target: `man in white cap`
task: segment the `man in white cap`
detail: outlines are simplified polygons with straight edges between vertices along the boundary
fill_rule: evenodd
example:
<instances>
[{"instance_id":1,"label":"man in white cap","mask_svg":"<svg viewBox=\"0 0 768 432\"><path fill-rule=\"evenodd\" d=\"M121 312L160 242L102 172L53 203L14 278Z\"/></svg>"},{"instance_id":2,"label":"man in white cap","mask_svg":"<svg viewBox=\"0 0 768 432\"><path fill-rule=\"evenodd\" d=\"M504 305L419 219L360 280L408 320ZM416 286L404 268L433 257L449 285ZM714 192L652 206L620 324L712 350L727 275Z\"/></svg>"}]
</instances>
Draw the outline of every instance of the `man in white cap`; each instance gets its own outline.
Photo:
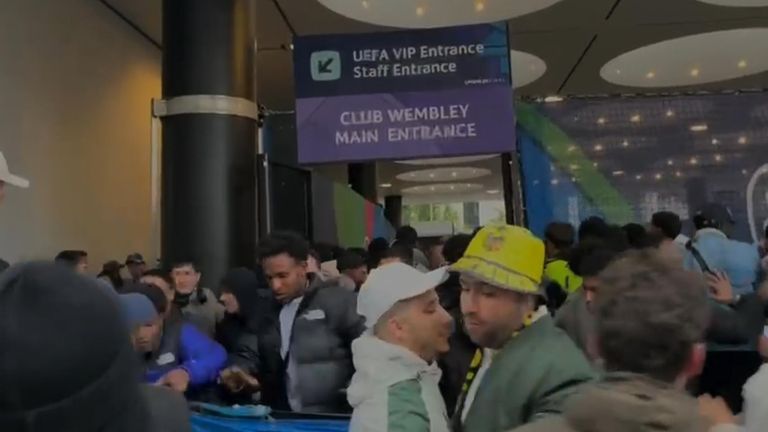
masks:
<instances>
[{"instance_id":1,"label":"man in white cap","mask_svg":"<svg viewBox=\"0 0 768 432\"><path fill-rule=\"evenodd\" d=\"M15 175L10 172L7 162L1 151L0 154L0 204L4 200L5 194L5 185L7 184L21 188L28 188L30 184L28 180L21 177Z\"/></svg>"},{"instance_id":2,"label":"man in white cap","mask_svg":"<svg viewBox=\"0 0 768 432\"><path fill-rule=\"evenodd\" d=\"M435 361L438 355L449 350L448 340L453 328L451 316L441 307L435 288L448 278L445 267L425 274L404 263L391 263L375 269L360 290L357 309L359 314L365 318L367 331L351 345L356 372L347 391L350 404L354 409L349 432L381 432L398 431L421 432L446 432L450 430L445 405L439 390L441 372Z\"/></svg>"}]
</instances>

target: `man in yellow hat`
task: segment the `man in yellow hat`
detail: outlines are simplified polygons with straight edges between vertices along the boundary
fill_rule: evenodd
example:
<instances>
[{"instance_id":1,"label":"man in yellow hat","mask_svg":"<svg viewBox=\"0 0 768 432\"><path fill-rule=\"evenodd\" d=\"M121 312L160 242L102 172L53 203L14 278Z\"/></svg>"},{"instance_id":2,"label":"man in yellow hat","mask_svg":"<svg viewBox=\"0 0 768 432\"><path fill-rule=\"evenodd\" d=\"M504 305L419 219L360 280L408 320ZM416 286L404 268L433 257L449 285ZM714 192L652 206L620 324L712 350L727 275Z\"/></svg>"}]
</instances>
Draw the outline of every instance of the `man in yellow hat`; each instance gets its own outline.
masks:
<instances>
[{"instance_id":1,"label":"man in yellow hat","mask_svg":"<svg viewBox=\"0 0 768 432\"><path fill-rule=\"evenodd\" d=\"M500 432L562 412L563 404L582 384L593 379L593 370L581 352L565 334L555 326L544 304L541 285L545 256L545 245L524 228L504 225L485 227L476 234L464 255L451 269L460 273L461 307L467 332L473 341L482 348L475 355L454 415L454 431L481 432Z\"/></svg>"}]
</instances>

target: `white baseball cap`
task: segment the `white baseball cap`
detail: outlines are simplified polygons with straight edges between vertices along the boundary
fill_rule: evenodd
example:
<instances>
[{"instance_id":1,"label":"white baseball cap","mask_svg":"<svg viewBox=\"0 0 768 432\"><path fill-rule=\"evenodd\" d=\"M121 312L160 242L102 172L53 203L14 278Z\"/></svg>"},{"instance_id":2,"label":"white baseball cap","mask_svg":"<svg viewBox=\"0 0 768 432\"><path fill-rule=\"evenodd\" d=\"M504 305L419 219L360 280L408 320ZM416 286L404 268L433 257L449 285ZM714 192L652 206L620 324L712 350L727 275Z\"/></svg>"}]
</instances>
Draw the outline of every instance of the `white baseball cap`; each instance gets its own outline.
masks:
<instances>
[{"instance_id":1,"label":"white baseball cap","mask_svg":"<svg viewBox=\"0 0 768 432\"><path fill-rule=\"evenodd\" d=\"M21 188L28 188L30 184L28 180L21 177L15 175L10 172L7 162L1 151L0 153L0 180L8 184Z\"/></svg>"},{"instance_id":2,"label":"white baseball cap","mask_svg":"<svg viewBox=\"0 0 768 432\"><path fill-rule=\"evenodd\" d=\"M442 284L449 277L448 268L444 267L427 273L423 273L411 266L401 263L392 263L384 265L373 270L359 291L357 310L358 314L364 317L368 328L373 328L380 318L398 302L416 297Z\"/></svg>"}]
</instances>

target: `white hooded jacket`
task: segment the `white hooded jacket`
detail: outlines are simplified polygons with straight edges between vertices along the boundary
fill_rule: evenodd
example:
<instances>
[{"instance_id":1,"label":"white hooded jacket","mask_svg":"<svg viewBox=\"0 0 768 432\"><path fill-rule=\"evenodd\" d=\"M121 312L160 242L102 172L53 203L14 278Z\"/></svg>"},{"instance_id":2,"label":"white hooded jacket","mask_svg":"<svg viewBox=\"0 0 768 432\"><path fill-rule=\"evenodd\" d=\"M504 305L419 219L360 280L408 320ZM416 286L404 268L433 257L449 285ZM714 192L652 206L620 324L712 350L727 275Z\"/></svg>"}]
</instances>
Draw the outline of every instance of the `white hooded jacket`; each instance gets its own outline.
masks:
<instances>
[{"instance_id":1,"label":"white hooded jacket","mask_svg":"<svg viewBox=\"0 0 768 432\"><path fill-rule=\"evenodd\" d=\"M354 410L349 432L450 432L444 401L440 393L438 385L442 373L435 363L429 364L412 352L402 347L388 343L367 332L352 343L353 358L356 370L348 390L348 399Z\"/></svg>"}]
</instances>

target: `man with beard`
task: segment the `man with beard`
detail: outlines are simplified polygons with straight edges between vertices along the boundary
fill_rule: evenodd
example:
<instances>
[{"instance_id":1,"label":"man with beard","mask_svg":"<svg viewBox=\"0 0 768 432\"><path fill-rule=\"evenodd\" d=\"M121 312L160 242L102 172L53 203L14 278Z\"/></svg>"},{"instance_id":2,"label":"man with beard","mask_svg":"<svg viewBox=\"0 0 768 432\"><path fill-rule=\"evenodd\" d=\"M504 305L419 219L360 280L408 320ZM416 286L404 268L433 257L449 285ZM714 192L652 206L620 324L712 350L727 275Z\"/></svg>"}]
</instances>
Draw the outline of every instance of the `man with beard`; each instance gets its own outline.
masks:
<instances>
[{"instance_id":1,"label":"man with beard","mask_svg":"<svg viewBox=\"0 0 768 432\"><path fill-rule=\"evenodd\" d=\"M587 360L566 334L556 327L543 303L541 283L545 257L545 245L525 229L508 225L484 227L474 237L465 254L451 269L459 272L462 289L461 306L467 332L472 340L482 348L475 355L454 415L454 431L493 432L504 431L561 412L565 401L577 391L580 385L593 379L593 371Z\"/></svg>"}]
</instances>

